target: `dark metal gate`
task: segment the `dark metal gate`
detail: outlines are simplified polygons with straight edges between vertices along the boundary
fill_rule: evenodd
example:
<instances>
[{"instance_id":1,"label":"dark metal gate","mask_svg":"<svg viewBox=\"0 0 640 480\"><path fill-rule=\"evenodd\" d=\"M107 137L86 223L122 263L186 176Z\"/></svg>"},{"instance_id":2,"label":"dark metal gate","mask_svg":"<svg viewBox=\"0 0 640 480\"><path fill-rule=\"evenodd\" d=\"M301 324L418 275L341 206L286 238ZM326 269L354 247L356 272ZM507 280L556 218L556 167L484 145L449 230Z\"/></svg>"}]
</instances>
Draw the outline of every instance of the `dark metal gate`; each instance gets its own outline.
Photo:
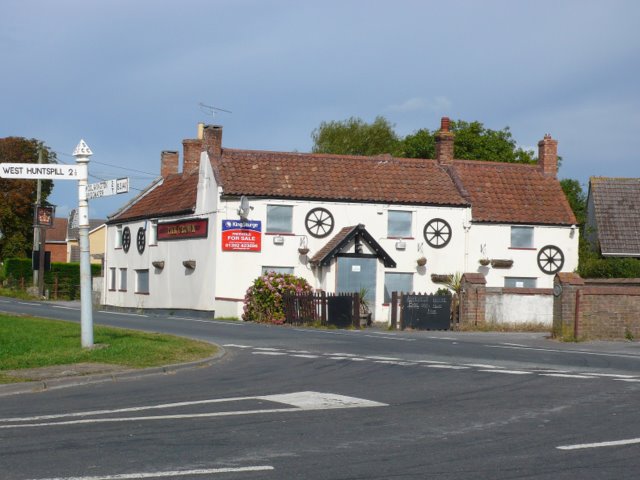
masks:
<instances>
[{"instance_id":1,"label":"dark metal gate","mask_svg":"<svg viewBox=\"0 0 640 480\"><path fill-rule=\"evenodd\" d=\"M410 328L418 330L449 330L451 327L451 296L447 295L419 294L405 294L399 295L393 291L392 300L392 326L395 326L398 316L397 314L398 306L400 307L399 323L401 329Z\"/></svg>"}]
</instances>

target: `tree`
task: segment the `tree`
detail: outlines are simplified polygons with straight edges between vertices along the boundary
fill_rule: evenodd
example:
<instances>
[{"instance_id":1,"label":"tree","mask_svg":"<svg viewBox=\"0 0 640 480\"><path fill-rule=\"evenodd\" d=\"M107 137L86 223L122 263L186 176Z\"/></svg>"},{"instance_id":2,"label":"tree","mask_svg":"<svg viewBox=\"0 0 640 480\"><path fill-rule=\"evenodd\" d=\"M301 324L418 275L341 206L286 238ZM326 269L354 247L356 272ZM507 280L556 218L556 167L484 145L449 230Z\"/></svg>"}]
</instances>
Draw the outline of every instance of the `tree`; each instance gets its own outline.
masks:
<instances>
[{"instance_id":1,"label":"tree","mask_svg":"<svg viewBox=\"0 0 640 480\"><path fill-rule=\"evenodd\" d=\"M399 137L393 129L393 125L383 117L378 116L372 124L368 124L361 119L352 117L345 121L322 122L320 126L312 132L314 143L313 152L326 153L360 155L374 155L388 153L395 156L411 158L435 158L435 137L437 131L432 132L427 129L421 129L403 138ZM533 151L523 149L517 146L508 127L498 130L487 129L480 121L468 122L462 120L450 121L450 130L455 134L454 157L461 159L484 160L514 163L535 163L536 159Z\"/></svg>"},{"instance_id":2,"label":"tree","mask_svg":"<svg viewBox=\"0 0 640 480\"><path fill-rule=\"evenodd\" d=\"M29 256L32 248L34 207L37 195L37 180L10 179L0 178L0 260L13 257L22 257ZM38 163L38 150L43 149L43 162L52 164L56 159L56 155L42 142L35 139L27 139L20 137L8 137L0 139L0 163ZM41 187L41 199L44 204L53 187L51 180L44 180Z\"/></svg>"},{"instance_id":3,"label":"tree","mask_svg":"<svg viewBox=\"0 0 640 480\"><path fill-rule=\"evenodd\" d=\"M314 144L312 151L318 153L371 156L379 154L389 154L396 155L400 153L400 141L391 124L384 117L378 116L371 125L358 118L352 117L344 121L338 121L322 122L319 127L312 132L312 137Z\"/></svg>"},{"instance_id":4,"label":"tree","mask_svg":"<svg viewBox=\"0 0 640 480\"><path fill-rule=\"evenodd\" d=\"M586 196L578 180L570 179L564 179L560 181L561 186L577 220L578 225L583 225L586 220Z\"/></svg>"}]
</instances>

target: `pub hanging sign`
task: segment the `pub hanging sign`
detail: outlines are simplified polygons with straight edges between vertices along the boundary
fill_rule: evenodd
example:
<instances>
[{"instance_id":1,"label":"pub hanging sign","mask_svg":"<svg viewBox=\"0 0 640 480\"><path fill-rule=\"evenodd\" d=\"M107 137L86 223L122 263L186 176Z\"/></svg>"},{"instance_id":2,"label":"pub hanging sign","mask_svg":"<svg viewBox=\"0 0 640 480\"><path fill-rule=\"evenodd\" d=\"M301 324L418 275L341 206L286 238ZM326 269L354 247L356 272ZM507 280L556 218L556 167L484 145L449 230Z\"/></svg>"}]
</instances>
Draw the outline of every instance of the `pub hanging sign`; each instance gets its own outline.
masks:
<instances>
[{"instance_id":1,"label":"pub hanging sign","mask_svg":"<svg viewBox=\"0 0 640 480\"><path fill-rule=\"evenodd\" d=\"M222 251L251 251L260 252L262 236L261 231L261 221L249 220L242 221L234 220L222 220Z\"/></svg>"},{"instance_id":2,"label":"pub hanging sign","mask_svg":"<svg viewBox=\"0 0 640 480\"><path fill-rule=\"evenodd\" d=\"M185 220L173 222L158 223L157 228L157 240L176 240L181 239L204 238L208 237L208 219L195 219L191 220Z\"/></svg>"}]
</instances>

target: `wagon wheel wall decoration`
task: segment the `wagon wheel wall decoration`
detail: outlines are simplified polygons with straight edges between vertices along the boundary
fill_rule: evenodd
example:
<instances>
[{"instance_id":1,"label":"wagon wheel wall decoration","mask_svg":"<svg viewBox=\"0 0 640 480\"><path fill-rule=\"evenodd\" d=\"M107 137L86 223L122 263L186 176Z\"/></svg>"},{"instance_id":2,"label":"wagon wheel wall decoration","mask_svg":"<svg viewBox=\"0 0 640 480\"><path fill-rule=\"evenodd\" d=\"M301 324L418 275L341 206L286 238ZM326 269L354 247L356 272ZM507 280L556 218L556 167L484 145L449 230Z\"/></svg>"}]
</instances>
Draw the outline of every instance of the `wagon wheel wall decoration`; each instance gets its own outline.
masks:
<instances>
[{"instance_id":1,"label":"wagon wheel wall decoration","mask_svg":"<svg viewBox=\"0 0 640 480\"><path fill-rule=\"evenodd\" d=\"M423 232L423 234L427 244L434 248L442 248L446 246L451 239L452 234L452 230L447 221L439 218L435 218L426 223Z\"/></svg>"},{"instance_id":2,"label":"wagon wheel wall decoration","mask_svg":"<svg viewBox=\"0 0 640 480\"><path fill-rule=\"evenodd\" d=\"M145 248L146 238L145 230L142 226L138 229L137 236L137 249L140 254L144 253Z\"/></svg>"},{"instance_id":3,"label":"wagon wheel wall decoration","mask_svg":"<svg viewBox=\"0 0 640 480\"><path fill-rule=\"evenodd\" d=\"M332 214L325 208L318 207L313 209L308 212L305 218L305 226L310 235L316 238L323 238L329 235L332 231L334 227L334 219Z\"/></svg>"},{"instance_id":4,"label":"wagon wheel wall decoration","mask_svg":"<svg viewBox=\"0 0 640 480\"><path fill-rule=\"evenodd\" d=\"M552 245L548 245L541 248L537 256L537 262L540 270L547 274L554 274L560 271L564 264L564 254L559 247Z\"/></svg>"},{"instance_id":5,"label":"wagon wheel wall decoration","mask_svg":"<svg viewBox=\"0 0 640 480\"><path fill-rule=\"evenodd\" d=\"M125 227L122 234L122 247L125 253L128 253L130 247L131 241L131 233L129 227Z\"/></svg>"}]
</instances>

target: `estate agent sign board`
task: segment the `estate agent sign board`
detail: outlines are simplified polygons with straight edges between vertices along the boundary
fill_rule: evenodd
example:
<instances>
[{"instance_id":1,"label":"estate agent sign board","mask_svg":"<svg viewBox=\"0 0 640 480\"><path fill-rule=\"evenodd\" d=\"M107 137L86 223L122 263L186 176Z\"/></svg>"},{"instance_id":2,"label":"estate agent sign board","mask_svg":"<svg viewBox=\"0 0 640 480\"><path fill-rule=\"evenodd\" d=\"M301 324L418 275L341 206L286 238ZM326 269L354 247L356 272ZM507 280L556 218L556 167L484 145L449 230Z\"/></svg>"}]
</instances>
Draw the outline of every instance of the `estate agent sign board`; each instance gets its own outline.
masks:
<instances>
[{"instance_id":1,"label":"estate agent sign board","mask_svg":"<svg viewBox=\"0 0 640 480\"><path fill-rule=\"evenodd\" d=\"M262 236L261 231L261 221L254 221L222 220L222 251L253 251L260 252Z\"/></svg>"}]
</instances>

